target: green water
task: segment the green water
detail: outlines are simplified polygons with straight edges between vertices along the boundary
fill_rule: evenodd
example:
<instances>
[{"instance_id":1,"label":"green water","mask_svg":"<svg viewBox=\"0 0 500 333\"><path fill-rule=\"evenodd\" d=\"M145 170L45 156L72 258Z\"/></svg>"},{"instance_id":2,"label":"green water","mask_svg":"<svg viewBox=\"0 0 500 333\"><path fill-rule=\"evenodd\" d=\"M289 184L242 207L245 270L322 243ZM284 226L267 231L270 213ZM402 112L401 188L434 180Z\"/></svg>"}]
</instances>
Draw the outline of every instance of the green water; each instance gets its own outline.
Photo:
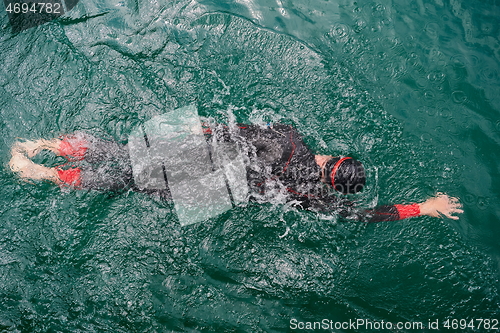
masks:
<instances>
[{"instance_id":1,"label":"green water","mask_svg":"<svg viewBox=\"0 0 500 333\"><path fill-rule=\"evenodd\" d=\"M83 0L62 19L12 35L5 12L0 13L0 98L1 160L4 166L0 176L0 332L291 332L290 320L342 322L359 319L396 322L424 322L451 319L500 319L499 275L500 265L499 147L500 143L500 4L496 1L305 1L117 1ZM285 122L295 124L313 150L327 154L348 154L363 160L370 172L366 191L357 198L365 205L421 201L440 190L461 198L465 212L458 221L420 217L404 221L371 225L352 223L274 203L236 208L211 221L181 228L169 203L138 193L116 194L68 190L47 184L20 182L8 169L9 150L16 137L48 138L77 130L93 131L125 142L133 127L168 109L195 103L201 115L224 121L233 114L239 122ZM446 330L442 332L462 331L492 332L485 329ZM52 162L50 155L43 155L42 162Z\"/></svg>"}]
</instances>

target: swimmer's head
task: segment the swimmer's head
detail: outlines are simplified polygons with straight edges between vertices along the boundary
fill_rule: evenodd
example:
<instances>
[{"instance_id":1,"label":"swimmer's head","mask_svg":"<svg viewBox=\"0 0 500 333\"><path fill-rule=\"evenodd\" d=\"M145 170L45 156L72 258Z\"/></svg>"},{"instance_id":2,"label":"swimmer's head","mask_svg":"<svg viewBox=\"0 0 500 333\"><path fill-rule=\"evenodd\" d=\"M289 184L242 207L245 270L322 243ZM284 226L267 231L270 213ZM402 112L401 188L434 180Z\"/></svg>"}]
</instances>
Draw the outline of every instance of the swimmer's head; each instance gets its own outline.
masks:
<instances>
[{"instance_id":1,"label":"swimmer's head","mask_svg":"<svg viewBox=\"0 0 500 333\"><path fill-rule=\"evenodd\" d=\"M363 189L366 181L365 170L362 163L350 157L334 157L327 162L325 166L325 179L327 183L332 185L336 190L344 194L357 193Z\"/></svg>"}]
</instances>

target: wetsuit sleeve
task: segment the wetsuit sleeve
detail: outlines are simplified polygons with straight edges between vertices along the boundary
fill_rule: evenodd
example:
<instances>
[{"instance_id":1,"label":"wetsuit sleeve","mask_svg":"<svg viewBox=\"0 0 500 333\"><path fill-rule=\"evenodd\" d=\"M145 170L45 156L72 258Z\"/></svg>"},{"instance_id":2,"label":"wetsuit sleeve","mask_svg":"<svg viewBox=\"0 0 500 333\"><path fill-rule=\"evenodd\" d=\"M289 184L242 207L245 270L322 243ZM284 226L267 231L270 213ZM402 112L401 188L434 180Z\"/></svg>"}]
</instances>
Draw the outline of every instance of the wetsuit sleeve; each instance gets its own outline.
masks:
<instances>
[{"instance_id":1,"label":"wetsuit sleeve","mask_svg":"<svg viewBox=\"0 0 500 333\"><path fill-rule=\"evenodd\" d=\"M420 209L419 205L415 203L416 204L404 205L387 205L376 207L375 209L366 211L367 222L371 223L376 222L393 221L400 220L420 215Z\"/></svg>"},{"instance_id":2,"label":"wetsuit sleeve","mask_svg":"<svg viewBox=\"0 0 500 333\"><path fill-rule=\"evenodd\" d=\"M401 220L416 216L420 216L420 208L418 204L400 205L385 205L379 206L373 209L365 210L361 210L355 206L353 202L346 200L340 199L336 196L322 197L321 199L301 198L296 197L295 199L301 202L300 206L303 208L310 208L317 211L326 212L333 212L338 214L344 218L351 220L370 223L393 221Z\"/></svg>"}]
</instances>

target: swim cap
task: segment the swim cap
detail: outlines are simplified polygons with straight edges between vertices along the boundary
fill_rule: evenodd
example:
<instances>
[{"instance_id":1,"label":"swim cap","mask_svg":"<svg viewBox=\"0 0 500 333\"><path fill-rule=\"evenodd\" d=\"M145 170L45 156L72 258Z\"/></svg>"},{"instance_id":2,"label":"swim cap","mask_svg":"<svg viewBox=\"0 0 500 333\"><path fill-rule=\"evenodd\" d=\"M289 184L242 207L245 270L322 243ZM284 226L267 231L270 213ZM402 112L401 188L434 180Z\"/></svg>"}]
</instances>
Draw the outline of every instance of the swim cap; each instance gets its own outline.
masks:
<instances>
[{"instance_id":1,"label":"swim cap","mask_svg":"<svg viewBox=\"0 0 500 333\"><path fill-rule=\"evenodd\" d=\"M365 175L365 171L362 163L350 157L334 157L327 162L325 166L325 178L327 183L332 185L336 190L344 194L360 192L363 188L366 180Z\"/></svg>"}]
</instances>

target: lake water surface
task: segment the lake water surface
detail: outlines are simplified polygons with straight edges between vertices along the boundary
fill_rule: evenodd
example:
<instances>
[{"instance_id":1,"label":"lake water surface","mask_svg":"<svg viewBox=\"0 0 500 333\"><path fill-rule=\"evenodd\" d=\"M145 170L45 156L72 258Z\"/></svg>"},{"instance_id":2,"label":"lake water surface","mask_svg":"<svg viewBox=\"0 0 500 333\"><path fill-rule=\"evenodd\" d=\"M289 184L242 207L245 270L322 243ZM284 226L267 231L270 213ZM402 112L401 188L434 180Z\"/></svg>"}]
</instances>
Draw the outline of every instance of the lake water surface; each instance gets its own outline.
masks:
<instances>
[{"instance_id":1,"label":"lake water surface","mask_svg":"<svg viewBox=\"0 0 500 333\"><path fill-rule=\"evenodd\" d=\"M397 323L439 321L441 332L491 332L478 319L500 319L500 204L500 3L496 0L367 1L245 0L155 1L81 0L72 11L52 22L13 34L5 11L0 14L0 158L4 166L0 176L0 332L275 332L302 331L290 323L328 321L341 323L359 319ZM367 189L356 198L365 205L420 202L439 191L461 198L465 212L458 221L421 217L402 221L367 225L347 222L334 216L298 210L276 202L235 208L209 221L181 228L170 204L140 193L104 193L62 189L49 184L22 182L8 170L9 150L16 138L49 138L78 130L92 131L125 142L133 128L167 110L195 103L201 115L226 123L231 116L242 123L288 122L296 126L316 153L350 155L362 160L369 170ZM474 328L446 330L443 323L456 319L476 320ZM386 331L360 327L317 331L353 332ZM437 332L430 329L392 329L398 332ZM56 163L48 153L38 161Z\"/></svg>"}]
</instances>

